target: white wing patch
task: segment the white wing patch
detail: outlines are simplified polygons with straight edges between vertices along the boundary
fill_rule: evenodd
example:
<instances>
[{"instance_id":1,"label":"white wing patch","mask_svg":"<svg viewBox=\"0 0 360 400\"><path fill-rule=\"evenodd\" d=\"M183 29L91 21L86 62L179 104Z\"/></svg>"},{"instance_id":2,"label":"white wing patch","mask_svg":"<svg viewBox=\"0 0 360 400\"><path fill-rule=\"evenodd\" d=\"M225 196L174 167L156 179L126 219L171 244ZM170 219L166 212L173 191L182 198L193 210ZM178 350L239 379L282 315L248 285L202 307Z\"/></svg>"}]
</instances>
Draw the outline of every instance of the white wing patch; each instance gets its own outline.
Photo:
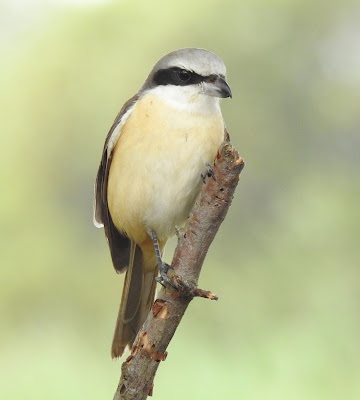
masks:
<instances>
[{"instance_id":1,"label":"white wing patch","mask_svg":"<svg viewBox=\"0 0 360 400\"><path fill-rule=\"evenodd\" d=\"M136 103L136 101L125 113L121 118L121 119L118 124L114 129L109 139L107 147L107 160L108 160L112 152L112 151L116 144L120 136L122 128L126 122L130 115Z\"/></svg>"}]
</instances>

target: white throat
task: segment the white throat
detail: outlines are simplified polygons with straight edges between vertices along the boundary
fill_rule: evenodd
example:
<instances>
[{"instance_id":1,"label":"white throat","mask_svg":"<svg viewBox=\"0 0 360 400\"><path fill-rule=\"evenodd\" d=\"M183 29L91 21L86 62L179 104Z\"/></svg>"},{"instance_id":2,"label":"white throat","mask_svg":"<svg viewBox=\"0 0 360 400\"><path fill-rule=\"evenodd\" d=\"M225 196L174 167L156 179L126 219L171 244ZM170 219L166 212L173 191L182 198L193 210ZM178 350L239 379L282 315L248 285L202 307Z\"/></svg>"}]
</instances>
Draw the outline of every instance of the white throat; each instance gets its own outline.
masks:
<instances>
[{"instance_id":1,"label":"white throat","mask_svg":"<svg viewBox=\"0 0 360 400\"><path fill-rule=\"evenodd\" d=\"M183 86L165 85L161 85L150 89L145 93L151 94L157 97L174 109L184 112L187 112L197 114L214 114L221 113L220 109L219 98L206 95L201 93L201 86L197 85Z\"/></svg>"}]
</instances>

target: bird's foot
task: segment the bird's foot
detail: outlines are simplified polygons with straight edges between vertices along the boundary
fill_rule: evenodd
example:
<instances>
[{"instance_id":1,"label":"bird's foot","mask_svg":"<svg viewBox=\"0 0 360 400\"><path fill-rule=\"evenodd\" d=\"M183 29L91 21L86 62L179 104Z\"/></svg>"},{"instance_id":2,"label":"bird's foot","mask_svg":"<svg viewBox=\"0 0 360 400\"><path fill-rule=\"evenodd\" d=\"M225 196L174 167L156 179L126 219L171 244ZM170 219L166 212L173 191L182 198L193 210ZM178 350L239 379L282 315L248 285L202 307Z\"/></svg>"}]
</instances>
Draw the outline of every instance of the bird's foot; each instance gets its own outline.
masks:
<instances>
[{"instance_id":1,"label":"bird's foot","mask_svg":"<svg viewBox=\"0 0 360 400\"><path fill-rule=\"evenodd\" d=\"M213 178L211 179L216 180L215 174L213 169L211 165L208 163L206 163L206 169L205 171L201 173L201 178L204 184L206 183L206 177Z\"/></svg>"},{"instance_id":2,"label":"bird's foot","mask_svg":"<svg viewBox=\"0 0 360 400\"><path fill-rule=\"evenodd\" d=\"M149 228L148 233L151 238L153 242L155 253L157 260L160 276L155 278L155 280L163 286L165 287L167 283L168 284L174 288L176 288L175 284L172 281L168 276L167 274L170 268L171 269L173 268L162 260L162 257L156 232L150 229Z\"/></svg>"},{"instance_id":3,"label":"bird's foot","mask_svg":"<svg viewBox=\"0 0 360 400\"><path fill-rule=\"evenodd\" d=\"M177 288L176 286L172 281L167 274L169 270L174 268L170 265L164 262L162 262L159 266L159 270L160 276L159 276L154 279L164 287L166 287L166 283L167 284L176 289Z\"/></svg>"}]
</instances>

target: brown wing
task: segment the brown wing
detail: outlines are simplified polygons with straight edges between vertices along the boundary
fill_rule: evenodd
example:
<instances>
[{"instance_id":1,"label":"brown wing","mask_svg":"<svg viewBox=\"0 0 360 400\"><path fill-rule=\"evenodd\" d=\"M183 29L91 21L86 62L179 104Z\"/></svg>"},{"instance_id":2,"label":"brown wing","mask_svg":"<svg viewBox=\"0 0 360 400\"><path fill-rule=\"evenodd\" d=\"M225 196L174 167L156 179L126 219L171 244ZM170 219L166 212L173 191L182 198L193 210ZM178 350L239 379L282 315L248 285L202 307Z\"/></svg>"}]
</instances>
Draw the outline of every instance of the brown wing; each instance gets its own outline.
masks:
<instances>
[{"instance_id":1,"label":"brown wing","mask_svg":"<svg viewBox=\"0 0 360 400\"><path fill-rule=\"evenodd\" d=\"M112 151L116 143L113 135L116 134L116 129L121 123L124 116L128 111L131 112L131 109L139 97L137 93L136 95L126 102L117 116L106 138L103 150L102 157L98 171L95 184L94 205L94 224L98 227L104 226L106 238L108 242L113 263L115 270L119 273L124 272L127 268L129 263L130 245L130 239L117 230L111 218L108 206L107 195L107 189L109 173L112 159ZM117 135L120 136L121 132Z\"/></svg>"}]
</instances>

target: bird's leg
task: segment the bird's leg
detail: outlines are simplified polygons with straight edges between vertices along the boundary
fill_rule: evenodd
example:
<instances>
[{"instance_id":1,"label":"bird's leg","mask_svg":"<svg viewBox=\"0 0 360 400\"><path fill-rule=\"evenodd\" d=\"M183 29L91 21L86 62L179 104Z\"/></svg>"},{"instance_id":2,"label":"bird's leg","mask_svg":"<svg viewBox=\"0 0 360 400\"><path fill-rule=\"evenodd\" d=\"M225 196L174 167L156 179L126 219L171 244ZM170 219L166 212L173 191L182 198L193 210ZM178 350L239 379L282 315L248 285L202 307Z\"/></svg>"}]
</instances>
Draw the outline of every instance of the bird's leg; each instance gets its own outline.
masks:
<instances>
[{"instance_id":1,"label":"bird's leg","mask_svg":"<svg viewBox=\"0 0 360 400\"><path fill-rule=\"evenodd\" d=\"M206 183L206 177L213 178L216 182L216 178L212 167L209 163L206 163L206 169L205 171L201 173L201 177L204 184Z\"/></svg>"},{"instance_id":2,"label":"bird's leg","mask_svg":"<svg viewBox=\"0 0 360 400\"><path fill-rule=\"evenodd\" d=\"M165 282L172 286L175 287L168 276L167 277L167 273L170 267L170 265L166 264L162 259L159 245L157 236L155 231L150 229L147 231L153 242L155 252L159 270L160 276L155 278L155 280L161 284L163 286L165 286Z\"/></svg>"}]
</instances>

